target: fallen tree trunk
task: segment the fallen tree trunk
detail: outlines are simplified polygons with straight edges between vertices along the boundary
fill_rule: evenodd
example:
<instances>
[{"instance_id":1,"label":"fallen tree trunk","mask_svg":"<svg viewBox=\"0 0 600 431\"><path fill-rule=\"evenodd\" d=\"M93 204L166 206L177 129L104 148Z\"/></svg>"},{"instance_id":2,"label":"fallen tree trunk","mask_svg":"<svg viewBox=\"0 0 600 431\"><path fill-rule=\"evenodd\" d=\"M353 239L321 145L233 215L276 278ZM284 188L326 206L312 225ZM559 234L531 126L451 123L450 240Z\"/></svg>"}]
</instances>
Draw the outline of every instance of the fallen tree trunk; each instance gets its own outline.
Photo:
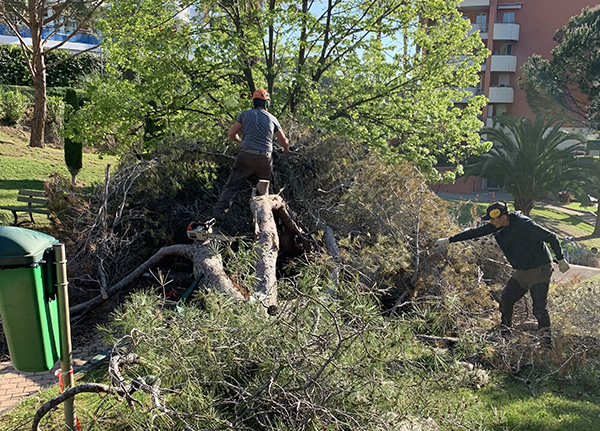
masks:
<instances>
[{"instance_id":1,"label":"fallen tree trunk","mask_svg":"<svg viewBox=\"0 0 600 431\"><path fill-rule=\"evenodd\" d=\"M74 306L70 308L70 313L73 317L84 314L98 306L108 298L115 295L151 268L159 263L165 258L169 256L178 256L183 257L193 262L193 270L196 277L200 274L204 274L203 280L205 286L226 293L239 300L244 298L241 292L235 288L233 284L224 272L221 256L217 254L212 254L208 247L203 245L194 243L194 244L166 246L162 248L150 258L118 283L106 290L106 295L101 294L84 303Z\"/></svg>"},{"instance_id":2,"label":"fallen tree trunk","mask_svg":"<svg viewBox=\"0 0 600 431\"><path fill-rule=\"evenodd\" d=\"M302 230L295 222L290 214L287 204L280 195L268 195L269 181L260 180L250 204L254 219L255 233L258 243L258 260L256 266L256 274L258 281L255 298L268 307L276 305L277 301L277 289L276 266L279 248L279 237L274 216L275 213L290 231L299 237L304 250L308 251L312 248L311 243Z\"/></svg>"},{"instance_id":3,"label":"fallen tree trunk","mask_svg":"<svg viewBox=\"0 0 600 431\"><path fill-rule=\"evenodd\" d=\"M279 238L274 213L280 218L290 232L298 236L305 251L310 251L312 242L305 235L300 227L295 223L285 202L279 195L268 195L268 182L261 182L258 188L265 194L258 196L254 193L251 203L251 208L254 215L255 225L255 232L258 243L258 260L256 264L256 274L258 283L254 297L267 307L277 304L277 291L276 266L279 248ZM236 288L225 272L221 256L213 252L212 248L196 242L192 244L181 244L164 247L118 283L103 291L98 295L84 303L76 305L70 308L71 317L81 316L101 304L110 297L118 293L150 269L169 256L179 256L190 260L193 264L193 271L196 278L203 273L203 285L208 289L214 289L227 294L238 300L246 299L244 294Z\"/></svg>"},{"instance_id":4,"label":"fallen tree trunk","mask_svg":"<svg viewBox=\"0 0 600 431\"><path fill-rule=\"evenodd\" d=\"M255 233L258 243L258 260L256 264L256 275L258 282L256 290L255 298L264 305L268 307L273 306L277 303L276 268L276 264L279 248L279 238L276 225L272 212L274 198L282 199L278 196L266 196L256 196L252 198L251 207L254 217Z\"/></svg>"}]
</instances>

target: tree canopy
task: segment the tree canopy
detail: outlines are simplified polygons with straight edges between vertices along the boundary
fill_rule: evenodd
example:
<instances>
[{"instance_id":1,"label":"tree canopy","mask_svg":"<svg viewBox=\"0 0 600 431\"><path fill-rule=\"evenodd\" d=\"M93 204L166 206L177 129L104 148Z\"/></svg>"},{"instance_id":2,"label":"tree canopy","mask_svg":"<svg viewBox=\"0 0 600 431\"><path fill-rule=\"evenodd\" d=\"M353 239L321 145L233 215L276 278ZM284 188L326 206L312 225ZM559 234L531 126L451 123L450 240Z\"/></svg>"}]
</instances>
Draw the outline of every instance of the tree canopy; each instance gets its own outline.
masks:
<instances>
[{"instance_id":1,"label":"tree canopy","mask_svg":"<svg viewBox=\"0 0 600 431\"><path fill-rule=\"evenodd\" d=\"M282 120L292 136L303 127L309 126L324 133L334 133L383 152L393 158L399 157L414 162L433 179L438 179L433 167L442 156L460 166L459 161L488 149L476 132L482 124L477 117L485 101L482 97L471 98L463 110L454 106L454 102L468 95L463 89L477 83L480 64L487 54L477 34L468 35L470 27L457 10L458 0L413 2L405 0L371 1L346 0L286 2L275 0L257 2L248 0L175 2L164 0L108 1L107 16L100 26L104 35L103 47L110 59L109 76L90 82L90 101L78 114L78 122L83 125L88 143L97 143L109 136L116 137L116 151L141 145L148 120L176 135L192 137L215 150L223 151L226 147L225 131L241 110L249 108L249 96L255 88L265 87L273 98L272 112ZM156 143L146 138L145 147Z\"/></svg>"},{"instance_id":2,"label":"tree canopy","mask_svg":"<svg viewBox=\"0 0 600 431\"><path fill-rule=\"evenodd\" d=\"M527 93L528 102L533 112L549 111L566 116L583 125L596 129L600 129L600 5L593 8L585 8L580 15L571 18L567 25L557 31L554 38L558 46L551 52L552 58L547 60L536 54L531 57L524 66L520 84Z\"/></svg>"}]
</instances>

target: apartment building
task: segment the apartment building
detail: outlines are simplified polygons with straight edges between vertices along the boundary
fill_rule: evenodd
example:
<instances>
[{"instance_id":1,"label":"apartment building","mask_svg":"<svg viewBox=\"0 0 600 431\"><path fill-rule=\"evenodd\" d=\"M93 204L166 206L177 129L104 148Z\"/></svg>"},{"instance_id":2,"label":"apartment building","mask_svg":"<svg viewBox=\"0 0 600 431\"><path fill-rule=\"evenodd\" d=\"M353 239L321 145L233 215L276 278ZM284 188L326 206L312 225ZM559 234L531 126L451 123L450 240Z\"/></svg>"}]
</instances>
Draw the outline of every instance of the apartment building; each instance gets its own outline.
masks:
<instances>
[{"instance_id":1,"label":"apartment building","mask_svg":"<svg viewBox=\"0 0 600 431\"><path fill-rule=\"evenodd\" d=\"M99 51L97 47L101 40L101 35L95 34L98 32L92 32L85 28L80 29L76 34L70 37L68 41L63 43L77 28L77 23L73 20L69 20L57 28L52 20L46 24L42 30L42 38L46 40L46 47L52 47L62 43L61 48L67 50L74 52L78 52L90 50ZM20 44L19 40L5 22L0 21L0 44ZM31 34L30 29L26 27L21 27L19 33L26 44L31 45ZM54 12L51 6L44 10L44 19L50 18Z\"/></svg>"},{"instance_id":2,"label":"apartment building","mask_svg":"<svg viewBox=\"0 0 600 431\"><path fill-rule=\"evenodd\" d=\"M476 88L469 89L475 94L484 94L490 100L483 113L484 124L491 125L493 117L506 113L517 117L524 116L532 119L533 115L527 104L525 92L518 87L518 79L521 74L521 67L533 53L549 59L551 50L556 46L553 37L557 30L567 24L570 17L580 14L582 9L587 6L593 7L600 3L587 0L524 0L520 1L500 0L463 0L459 7L465 19L471 21L472 31L479 31L479 35L491 54L481 66L480 83Z\"/></svg>"},{"instance_id":3,"label":"apartment building","mask_svg":"<svg viewBox=\"0 0 600 431\"><path fill-rule=\"evenodd\" d=\"M524 116L530 118L535 117L527 103L526 93L518 87L518 80L522 73L521 67L533 53L538 54L545 58L550 58L552 49L557 45L552 39L557 30L567 24L570 17L579 15L585 6L593 7L600 3L587 0L523 0L519 1L501 0L463 0L458 7L464 18L470 21L473 32L478 31L483 42L491 54L481 66L479 85L469 89L473 94L483 94L490 100L482 113L482 119L485 125L492 126L494 117L505 113L518 117ZM429 186L436 192L461 193L469 193L478 192L489 186L486 180L478 177L461 177L453 184L437 184ZM441 172L452 168L438 168Z\"/></svg>"}]
</instances>

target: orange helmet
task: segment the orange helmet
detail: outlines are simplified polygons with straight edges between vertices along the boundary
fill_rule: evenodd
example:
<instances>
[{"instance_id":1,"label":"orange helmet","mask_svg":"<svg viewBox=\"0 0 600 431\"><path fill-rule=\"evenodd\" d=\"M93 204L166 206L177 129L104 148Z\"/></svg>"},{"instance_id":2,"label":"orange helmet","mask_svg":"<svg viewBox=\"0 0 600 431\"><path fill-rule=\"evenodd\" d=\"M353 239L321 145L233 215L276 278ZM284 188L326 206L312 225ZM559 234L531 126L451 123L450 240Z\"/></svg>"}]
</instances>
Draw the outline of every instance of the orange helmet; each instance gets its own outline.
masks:
<instances>
[{"instance_id":1,"label":"orange helmet","mask_svg":"<svg viewBox=\"0 0 600 431\"><path fill-rule=\"evenodd\" d=\"M253 94L252 99L260 99L265 100L270 102L270 97L269 93L265 90L261 88L260 88L256 90L255 90Z\"/></svg>"}]
</instances>

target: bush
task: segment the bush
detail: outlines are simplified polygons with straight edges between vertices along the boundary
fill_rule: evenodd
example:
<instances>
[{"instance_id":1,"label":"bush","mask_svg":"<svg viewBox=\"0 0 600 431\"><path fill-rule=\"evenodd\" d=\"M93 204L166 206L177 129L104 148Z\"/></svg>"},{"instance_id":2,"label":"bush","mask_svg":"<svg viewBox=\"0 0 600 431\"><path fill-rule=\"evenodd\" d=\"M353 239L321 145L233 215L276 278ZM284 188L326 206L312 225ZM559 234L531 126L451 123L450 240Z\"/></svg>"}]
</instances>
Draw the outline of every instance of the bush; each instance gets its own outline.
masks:
<instances>
[{"instance_id":1,"label":"bush","mask_svg":"<svg viewBox=\"0 0 600 431\"><path fill-rule=\"evenodd\" d=\"M65 162L72 177L72 182L75 183L77 175L82 168L83 158L82 149L83 151L83 145L77 138L68 136L64 140L64 148ZM73 89L67 89L64 99L64 103L68 105L71 117L79 108L79 99L75 90Z\"/></svg>"},{"instance_id":2,"label":"bush","mask_svg":"<svg viewBox=\"0 0 600 431\"><path fill-rule=\"evenodd\" d=\"M0 90L0 102L2 106L1 110L3 114L2 119L5 122L10 125L18 124L24 117L30 102L28 97L24 94L20 92L10 91L4 91Z\"/></svg>"}]
</instances>

